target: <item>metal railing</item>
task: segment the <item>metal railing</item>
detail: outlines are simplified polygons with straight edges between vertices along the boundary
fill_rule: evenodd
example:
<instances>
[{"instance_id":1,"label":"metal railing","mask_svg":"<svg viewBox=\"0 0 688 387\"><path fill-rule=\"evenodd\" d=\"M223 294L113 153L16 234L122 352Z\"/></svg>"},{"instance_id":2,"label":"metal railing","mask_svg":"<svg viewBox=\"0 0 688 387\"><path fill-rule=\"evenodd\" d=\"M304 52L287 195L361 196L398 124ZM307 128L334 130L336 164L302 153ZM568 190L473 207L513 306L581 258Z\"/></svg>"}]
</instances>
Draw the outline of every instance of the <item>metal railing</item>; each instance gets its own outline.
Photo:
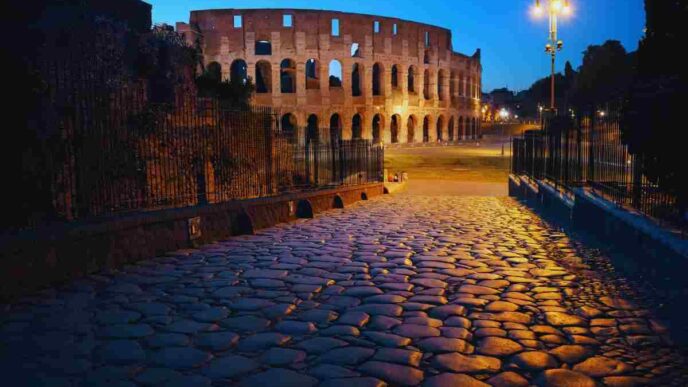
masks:
<instances>
[{"instance_id":1,"label":"metal railing","mask_svg":"<svg viewBox=\"0 0 688 387\"><path fill-rule=\"evenodd\" d=\"M659 185L648 180L643 174L642 158L630 153L627 146L623 141L619 123L619 114L615 112L603 114L591 114L576 118L556 116L545 119L542 130L529 130L520 138L512 138L512 173L526 176L532 179L546 181L563 191L569 192L575 187L586 187L598 194L620 205L635 209L649 216L683 230L688 230L684 210L680 208L678 198L662 190Z\"/></svg>"},{"instance_id":2,"label":"metal railing","mask_svg":"<svg viewBox=\"0 0 688 387\"><path fill-rule=\"evenodd\" d=\"M239 110L226 109L219 100L196 97L195 90L177 94L176 101L169 103L150 103L145 83L131 83L113 90L75 88L71 94L60 88L47 100L52 121L40 152L32 152L30 156L41 161L30 164L48 166L40 172L26 167L24 174L35 175L46 192L42 213L34 206L31 212L15 216L12 224L5 223L3 228L13 229L34 228L48 221L67 221L84 220L130 212L182 207L277 195L281 193L345 185L362 184L383 181L383 146L364 140L342 140L331 143L298 140L296 132L285 132L279 128L277 115L269 108L261 107Z\"/></svg>"}]
</instances>

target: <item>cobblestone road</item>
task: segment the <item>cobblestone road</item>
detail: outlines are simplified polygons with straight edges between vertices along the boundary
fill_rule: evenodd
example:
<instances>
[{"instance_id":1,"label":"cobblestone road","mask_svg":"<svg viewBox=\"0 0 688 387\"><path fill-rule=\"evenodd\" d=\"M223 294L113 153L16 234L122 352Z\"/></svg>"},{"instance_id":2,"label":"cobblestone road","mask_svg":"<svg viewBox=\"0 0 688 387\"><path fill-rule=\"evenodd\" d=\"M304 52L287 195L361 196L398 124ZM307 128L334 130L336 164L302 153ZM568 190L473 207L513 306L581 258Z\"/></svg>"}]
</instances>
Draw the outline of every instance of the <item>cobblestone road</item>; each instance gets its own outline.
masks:
<instances>
[{"instance_id":1,"label":"cobblestone road","mask_svg":"<svg viewBox=\"0 0 688 387\"><path fill-rule=\"evenodd\" d=\"M129 266L117 272L97 274L5 307L0 326L3 385L196 386L237 384L247 386L378 386L389 385L458 386L577 386L688 385L683 354L668 340L668 332L633 285L615 273L604 257L582 248L513 200L504 198L395 196L376 199L318 217L261 231L258 235L241 237Z\"/></svg>"}]
</instances>

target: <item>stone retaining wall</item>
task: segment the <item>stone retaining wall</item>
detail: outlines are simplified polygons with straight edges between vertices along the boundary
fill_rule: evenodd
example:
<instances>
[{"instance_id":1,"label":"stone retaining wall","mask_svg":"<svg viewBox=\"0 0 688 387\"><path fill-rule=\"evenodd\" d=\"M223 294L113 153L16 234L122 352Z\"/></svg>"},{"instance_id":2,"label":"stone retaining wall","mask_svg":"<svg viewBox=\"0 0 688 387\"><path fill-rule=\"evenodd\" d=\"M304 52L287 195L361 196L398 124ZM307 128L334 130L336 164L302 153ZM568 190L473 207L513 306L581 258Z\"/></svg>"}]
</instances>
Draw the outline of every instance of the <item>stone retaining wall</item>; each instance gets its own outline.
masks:
<instances>
[{"instance_id":1,"label":"stone retaining wall","mask_svg":"<svg viewBox=\"0 0 688 387\"><path fill-rule=\"evenodd\" d=\"M43 287L88 274L106 268L115 268L172 251L200 245L232 236L251 233L255 230L296 219L300 214L295 210L301 205L310 208L310 216L330 209L349 205L363 198L371 198L383 194L383 184L373 184L283 195L277 197L256 199L211 205L140 213L101 220L96 223L62 224L38 230L0 236L0 299L8 299ZM200 233L194 236L190 229L190 224L196 222Z\"/></svg>"}]
</instances>

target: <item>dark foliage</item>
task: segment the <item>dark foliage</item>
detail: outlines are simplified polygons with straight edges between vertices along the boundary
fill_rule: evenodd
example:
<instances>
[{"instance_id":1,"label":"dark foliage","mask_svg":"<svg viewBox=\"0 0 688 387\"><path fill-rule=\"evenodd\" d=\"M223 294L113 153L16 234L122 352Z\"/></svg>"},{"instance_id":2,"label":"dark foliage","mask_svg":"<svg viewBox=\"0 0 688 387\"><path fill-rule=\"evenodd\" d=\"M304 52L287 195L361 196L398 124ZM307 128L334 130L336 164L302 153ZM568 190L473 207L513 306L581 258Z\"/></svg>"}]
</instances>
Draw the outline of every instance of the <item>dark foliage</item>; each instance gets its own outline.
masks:
<instances>
[{"instance_id":1,"label":"dark foliage","mask_svg":"<svg viewBox=\"0 0 688 387\"><path fill-rule=\"evenodd\" d=\"M688 170L685 159L685 141L676 141L685 129L685 105L688 100L688 61L681 51L688 38L688 1L682 0L646 0L647 26L646 34L640 45L638 53L638 72L626 102L622 122L622 130L632 152L642 157L645 168L642 173L665 190L678 196L680 206L685 210L688 205Z\"/></svg>"}]
</instances>

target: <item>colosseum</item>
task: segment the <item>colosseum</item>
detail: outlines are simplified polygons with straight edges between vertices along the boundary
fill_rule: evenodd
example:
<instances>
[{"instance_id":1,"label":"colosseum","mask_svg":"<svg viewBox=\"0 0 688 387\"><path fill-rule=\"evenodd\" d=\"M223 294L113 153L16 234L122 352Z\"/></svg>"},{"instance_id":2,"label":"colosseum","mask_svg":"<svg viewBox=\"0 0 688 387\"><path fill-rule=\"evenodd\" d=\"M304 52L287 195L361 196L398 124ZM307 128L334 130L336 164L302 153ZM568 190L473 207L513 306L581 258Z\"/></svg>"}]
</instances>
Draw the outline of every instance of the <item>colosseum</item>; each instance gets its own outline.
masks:
<instances>
[{"instance_id":1,"label":"colosseum","mask_svg":"<svg viewBox=\"0 0 688 387\"><path fill-rule=\"evenodd\" d=\"M189 23L177 23L177 29L191 43L200 45L207 70L215 72L224 79L252 79L255 84L254 104L270 106L279 114L281 127L297 134L300 142L318 138L322 141L341 139L368 139L386 144L401 143L451 142L478 137L480 123L481 69L479 48L471 57L453 51L451 33L448 29L394 18L330 11L282 9L225 9L192 11Z\"/></svg>"}]
</instances>

